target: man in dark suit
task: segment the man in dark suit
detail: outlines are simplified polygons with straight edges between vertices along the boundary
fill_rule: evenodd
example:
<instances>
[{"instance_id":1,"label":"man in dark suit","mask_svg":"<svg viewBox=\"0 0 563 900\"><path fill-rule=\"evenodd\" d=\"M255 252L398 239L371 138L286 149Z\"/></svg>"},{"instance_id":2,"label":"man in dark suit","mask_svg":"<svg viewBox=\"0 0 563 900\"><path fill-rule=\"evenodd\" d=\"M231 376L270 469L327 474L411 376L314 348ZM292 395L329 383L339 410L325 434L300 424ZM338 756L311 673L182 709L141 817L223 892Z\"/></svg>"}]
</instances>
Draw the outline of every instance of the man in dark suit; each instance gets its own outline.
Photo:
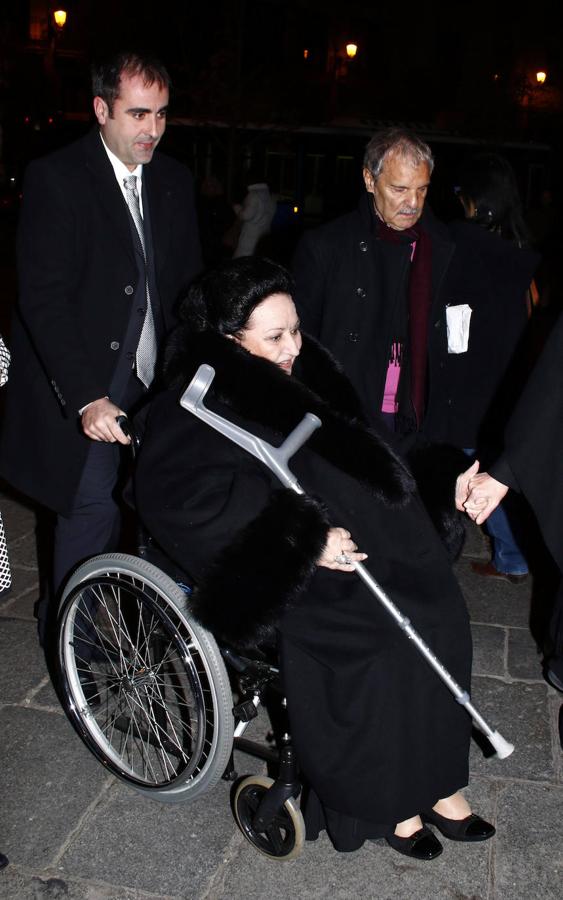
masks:
<instances>
[{"instance_id":1,"label":"man in dark suit","mask_svg":"<svg viewBox=\"0 0 563 900\"><path fill-rule=\"evenodd\" d=\"M183 165L155 151L165 129L170 77L160 62L125 52L93 69L94 110L98 125L81 140L31 164L26 174L18 240L20 296L12 334L13 362L0 455L0 473L17 488L56 513L52 588L56 592L70 570L85 557L115 548L119 533L119 513L113 497L120 464L119 446L129 443L115 419L142 403L153 379L158 344L172 323L174 302L201 267L191 174ZM39 604L40 635L45 635L46 602Z\"/></svg>"}]
</instances>

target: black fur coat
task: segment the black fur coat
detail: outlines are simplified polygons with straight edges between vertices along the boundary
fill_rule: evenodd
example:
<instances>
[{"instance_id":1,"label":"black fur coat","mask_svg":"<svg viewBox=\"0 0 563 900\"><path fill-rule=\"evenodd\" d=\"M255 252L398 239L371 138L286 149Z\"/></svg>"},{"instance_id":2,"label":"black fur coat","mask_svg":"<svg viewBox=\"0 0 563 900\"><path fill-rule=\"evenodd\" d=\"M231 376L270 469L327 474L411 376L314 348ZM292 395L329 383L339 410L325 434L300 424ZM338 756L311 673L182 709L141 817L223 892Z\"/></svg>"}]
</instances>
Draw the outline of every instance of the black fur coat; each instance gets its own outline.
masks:
<instances>
[{"instance_id":1,"label":"black fur coat","mask_svg":"<svg viewBox=\"0 0 563 900\"><path fill-rule=\"evenodd\" d=\"M163 550L196 583L191 606L199 620L225 642L241 647L268 639L281 616L309 586L330 525L347 526L354 534L358 526L344 518L368 502L382 520L385 508L397 516L400 510L417 505L415 481L406 465L390 445L389 436L369 430L362 419L358 398L336 362L313 340L306 337L292 377L265 360L251 355L236 343L208 333L188 335L179 331L168 349L163 373L169 388L154 400L148 414L136 477L136 501L141 518ZM217 374L204 403L217 413L276 445L311 411L323 422L290 464L308 494L304 497L284 488L264 466L179 406L179 395L203 362L212 365ZM339 509L344 496L351 511ZM432 530L426 518L419 527Z\"/></svg>"}]
</instances>

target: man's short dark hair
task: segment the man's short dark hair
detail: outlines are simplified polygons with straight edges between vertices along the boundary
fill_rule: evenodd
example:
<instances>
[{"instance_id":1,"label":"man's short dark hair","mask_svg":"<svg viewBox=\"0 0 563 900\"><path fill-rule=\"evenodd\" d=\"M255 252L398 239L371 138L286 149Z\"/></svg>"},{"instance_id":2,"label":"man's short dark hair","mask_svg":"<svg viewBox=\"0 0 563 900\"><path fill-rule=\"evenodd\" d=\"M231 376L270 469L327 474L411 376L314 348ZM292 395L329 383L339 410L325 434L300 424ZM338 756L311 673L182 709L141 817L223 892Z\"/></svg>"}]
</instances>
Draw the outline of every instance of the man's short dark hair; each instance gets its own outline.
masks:
<instances>
[{"instance_id":1,"label":"man's short dark hair","mask_svg":"<svg viewBox=\"0 0 563 900\"><path fill-rule=\"evenodd\" d=\"M365 151L363 165L372 175L375 180L380 174L386 159L390 154L395 154L411 162L415 167L424 162L429 166L430 174L434 166L434 159L430 147L413 132L407 129L397 127L393 127L375 133L368 143Z\"/></svg>"},{"instance_id":2,"label":"man's short dark hair","mask_svg":"<svg viewBox=\"0 0 563 900\"><path fill-rule=\"evenodd\" d=\"M163 89L169 89L171 82L170 76L162 63L155 58L128 51L122 51L112 56L93 64L91 70L93 97L100 96L108 106L110 117L113 113L113 106L120 93L120 83L123 76L129 77L142 76L145 86L149 87L156 82Z\"/></svg>"}]
</instances>

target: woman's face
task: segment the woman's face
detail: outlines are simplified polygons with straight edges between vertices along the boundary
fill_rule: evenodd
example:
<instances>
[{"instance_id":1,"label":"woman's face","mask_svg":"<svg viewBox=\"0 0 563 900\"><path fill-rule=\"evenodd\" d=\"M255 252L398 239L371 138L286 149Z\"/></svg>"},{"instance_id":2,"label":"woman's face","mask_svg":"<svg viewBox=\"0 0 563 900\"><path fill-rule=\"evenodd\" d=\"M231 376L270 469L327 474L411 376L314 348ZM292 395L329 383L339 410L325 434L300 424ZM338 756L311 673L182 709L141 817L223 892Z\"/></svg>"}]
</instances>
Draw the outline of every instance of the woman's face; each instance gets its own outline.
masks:
<instances>
[{"instance_id":1,"label":"woman's face","mask_svg":"<svg viewBox=\"0 0 563 900\"><path fill-rule=\"evenodd\" d=\"M287 374L291 374L294 362L300 352L302 341L297 313L291 296L284 293L276 293L265 298L253 311L244 330L239 333L235 338L250 354L262 357L276 364Z\"/></svg>"}]
</instances>

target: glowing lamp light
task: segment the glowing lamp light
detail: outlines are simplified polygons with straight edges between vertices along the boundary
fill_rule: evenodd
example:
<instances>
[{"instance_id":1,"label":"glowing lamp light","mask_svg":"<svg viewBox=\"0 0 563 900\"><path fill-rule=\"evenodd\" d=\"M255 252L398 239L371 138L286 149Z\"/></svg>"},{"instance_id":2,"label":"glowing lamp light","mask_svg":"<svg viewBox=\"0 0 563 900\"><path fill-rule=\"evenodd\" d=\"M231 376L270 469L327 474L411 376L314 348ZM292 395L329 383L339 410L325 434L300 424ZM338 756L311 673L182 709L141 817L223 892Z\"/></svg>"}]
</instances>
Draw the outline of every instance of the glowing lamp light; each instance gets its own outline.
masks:
<instances>
[{"instance_id":1,"label":"glowing lamp light","mask_svg":"<svg viewBox=\"0 0 563 900\"><path fill-rule=\"evenodd\" d=\"M304 48L303 51L303 57L306 61L309 57L309 50L306 48Z\"/></svg>"},{"instance_id":2,"label":"glowing lamp light","mask_svg":"<svg viewBox=\"0 0 563 900\"><path fill-rule=\"evenodd\" d=\"M356 56L358 50L358 46L353 43L347 43L346 46L346 54L349 59L354 59Z\"/></svg>"},{"instance_id":3,"label":"glowing lamp light","mask_svg":"<svg viewBox=\"0 0 563 900\"><path fill-rule=\"evenodd\" d=\"M536 79L538 84L544 84L547 76L545 71L538 71L536 74Z\"/></svg>"},{"instance_id":4,"label":"glowing lamp light","mask_svg":"<svg viewBox=\"0 0 563 900\"><path fill-rule=\"evenodd\" d=\"M66 10L60 9L53 12L53 16L55 24L57 28L61 29L65 26L67 19L67 14Z\"/></svg>"},{"instance_id":5,"label":"glowing lamp light","mask_svg":"<svg viewBox=\"0 0 563 900\"><path fill-rule=\"evenodd\" d=\"M294 214L298 214L299 210L299 208L296 204L293 208L293 210Z\"/></svg>"}]
</instances>

